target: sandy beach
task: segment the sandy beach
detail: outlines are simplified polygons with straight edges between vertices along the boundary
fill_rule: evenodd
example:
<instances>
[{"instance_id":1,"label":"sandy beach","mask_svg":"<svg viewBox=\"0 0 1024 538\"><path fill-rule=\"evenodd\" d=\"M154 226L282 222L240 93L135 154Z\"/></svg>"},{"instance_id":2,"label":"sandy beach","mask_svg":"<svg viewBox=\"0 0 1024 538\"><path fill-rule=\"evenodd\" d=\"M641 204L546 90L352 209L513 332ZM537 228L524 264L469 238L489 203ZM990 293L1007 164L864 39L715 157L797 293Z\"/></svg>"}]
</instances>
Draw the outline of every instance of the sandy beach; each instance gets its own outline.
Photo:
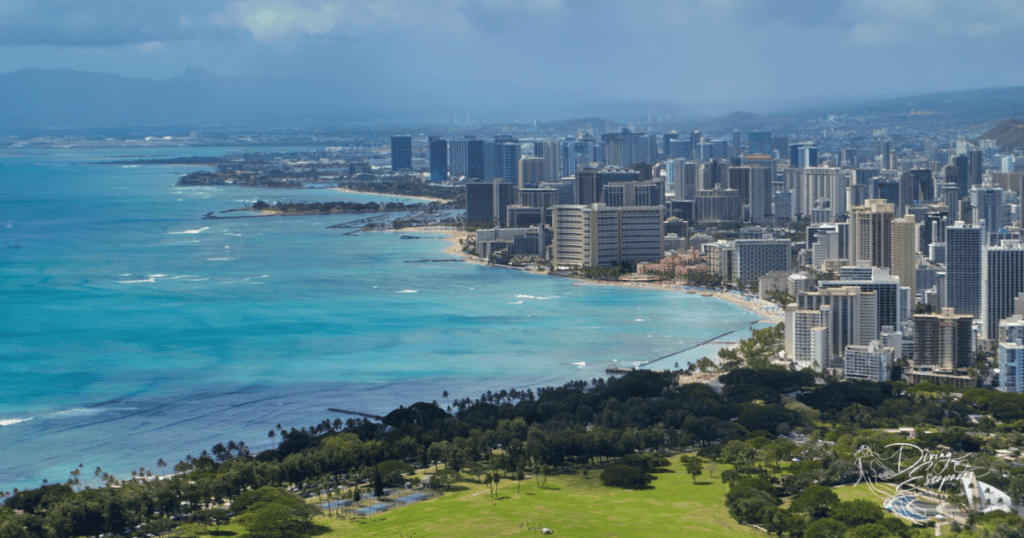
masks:
<instances>
[{"instance_id":1,"label":"sandy beach","mask_svg":"<svg viewBox=\"0 0 1024 538\"><path fill-rule=\"evenodd\" d=\"M737 292L713 291L694 288L687 290L680 282L661 281L655 282L605 281L585 280L580 280L573 285L588 285L615 286L663 291L690 292L695 292L710 296L736 305L746 310L759 315L764 323L777 324L785 321L784 310L774 303L759 298L754 296L744 295ZM457 228L438 226L432 227L411 227L398 230L403 233L415 232L422 233L436 233L445 234L444 239L451 244L444 249L445 253L455 256L460 256L464 261L486 265L485 262L462 251L462 244L475 234Z\"/></svg>"}]
</instances>

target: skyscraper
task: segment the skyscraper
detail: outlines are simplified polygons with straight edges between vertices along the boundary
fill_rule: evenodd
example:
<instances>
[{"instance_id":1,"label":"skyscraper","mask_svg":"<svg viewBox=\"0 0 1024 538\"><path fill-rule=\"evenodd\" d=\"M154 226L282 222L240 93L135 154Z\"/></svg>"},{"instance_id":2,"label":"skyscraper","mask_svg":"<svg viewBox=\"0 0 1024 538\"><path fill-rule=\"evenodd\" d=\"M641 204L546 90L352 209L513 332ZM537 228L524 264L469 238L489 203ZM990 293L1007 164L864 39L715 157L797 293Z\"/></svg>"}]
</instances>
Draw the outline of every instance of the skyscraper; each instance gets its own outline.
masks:
<instances>
[{"instance_id":1,"label":"skyscraper","mask_svg":"<svg viewBox=\"0 0 1024 538\"><path fill-rule=\"evenodd\" d=\"M463 139L450 140L449 145L449 161L450 165L449 172L452 177L463 177L480 180L484 178L484 141L468 137Z\"/></svg>"},{"instance_id":2,"label":"skyscraper","mask_svg":"<svg viewBox=\"0 0 1024 538\"><path fill-rule=\"evenodd\" d=\"M448 180L448 141L432 135L429 139L429 151L430 179L431 183L442 183Z\"/></svg>"},{"instance_id":3,"label":"skyscraper","mask_svg":"<svg viewBox=\"0 0 1024 538\"><path fill-rule=\"evenodd\" d=\"M946 257L945 306L953 308L956 313L980 317L981 312L982 248L982 231L979 227L969 226L958 220L953 226L946 227Z\"/></svg>"},{"instance_id":4,"label":"skyscraper","mask_svg":"<svg viewBox=\"0 0 1024 538\"><path fill-rule=\"evenodd\" d=\"M772 134L769 132L750 132L748 135L748 146L750 154L771 154L773 150Z\"/></svg>"},{"instance_id":5,"label":"skyscraper","mask_svg":"<svg viewBox=\"0 0 1024 538\"><path fill-rule=\"evenodd\" d=\"M701 132L696 129L691 132L690 138L690 149L691 153L689 157L690 160L697 161L699 156L698 153L699 149L699 145L701 142Z\"/></svg>"},{"instance_id":6,"label":"skyscraper","mask_svg":"<svg viewBox=\"0 0 1024 538\"><path fill-rule=\"evenodd\" d=\"M979 185L971 188L970 195L972 210L972 225L982 227L986 236L986 244L988 244L987 235L997 232L1008 225L1007 208L1004 202L1004 190L990 185Z\"/></svg>"},{"instance_id":7,"label":"skyscraper","mask_svg":"<svg viewBox=\"0 0 1024 538\"><path fill-rule=\"evenodd\" d=\"M521 155L521 147L518 141L496 141L496 168L495 173L497 177L501 178L502 182L514 184L518 182L518 174L519 162Z\"/></svg>"},{"instance_id":8,"label":"skyscraper","mask_svg":"<svg viewBox=\"0 0 1024 538\"><path fill-rule=\"evenodd\" d=\"M917 235L918 223L913 215L908 215L904 218L894 219L892 226L892 274L899 277L901 286L910 288L912 299L916 291L917 247Z\"/></svg>"},{"instance_id":9,"label":"skyscraper","mask_svg":"<svg viewBox=\"0 0 1024 538\"><path fill-rule=\"evenodd\" d=\"M1014 300L1020 292L1024 292L1024 245L1015 240L1004 240L998 247L985 247L982 259L982 301L981 310L982 332L981 337L991 340L997 340L1000 321L1014 314Z\"/></svg>"},{"instance_id":10,"label":"skyscraper","mask_svg":"<svg viewBox=\"0 0 1024 538\"><path fill-rule=\"evenodd\" d=\"M393 171L404 170L410 170L412 167L412 137L408 135L397 135L391 137L391 167Z\"/></svg>"},{"instance_id":11,"label":"skyscraper","mask_svg":"<svg viewBox=\"0 0 1024 538\"><path fill-rule=\"evenodd\" d=\"M867 262L870 266L880 268L892 268L892 250L891 246L894 211L893 205L877 199L868 199L864 205L851 208L851 253L854 263L861 262Z\"/></svg>"}]
</instances>

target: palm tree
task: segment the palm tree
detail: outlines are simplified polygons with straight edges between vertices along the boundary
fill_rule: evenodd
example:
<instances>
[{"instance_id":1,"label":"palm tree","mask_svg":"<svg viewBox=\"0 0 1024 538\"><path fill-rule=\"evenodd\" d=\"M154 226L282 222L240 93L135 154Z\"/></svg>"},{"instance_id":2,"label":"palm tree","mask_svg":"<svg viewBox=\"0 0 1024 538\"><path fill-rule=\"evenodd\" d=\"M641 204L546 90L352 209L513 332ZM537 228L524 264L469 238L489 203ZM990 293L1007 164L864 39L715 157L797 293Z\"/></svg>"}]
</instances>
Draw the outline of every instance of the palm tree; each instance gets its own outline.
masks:
<instances>
[{"instance_id":1,"label":"palm tree","mask_svg":"<svg viewBox=\"0 0 1024 538\"><path fill-rule=\"evenodd\" d=\"M162 469L166 468L167 466L167 464L163 458L159 458L161 459L158 459L157 466Z\"/></svg>"}]
</instances>

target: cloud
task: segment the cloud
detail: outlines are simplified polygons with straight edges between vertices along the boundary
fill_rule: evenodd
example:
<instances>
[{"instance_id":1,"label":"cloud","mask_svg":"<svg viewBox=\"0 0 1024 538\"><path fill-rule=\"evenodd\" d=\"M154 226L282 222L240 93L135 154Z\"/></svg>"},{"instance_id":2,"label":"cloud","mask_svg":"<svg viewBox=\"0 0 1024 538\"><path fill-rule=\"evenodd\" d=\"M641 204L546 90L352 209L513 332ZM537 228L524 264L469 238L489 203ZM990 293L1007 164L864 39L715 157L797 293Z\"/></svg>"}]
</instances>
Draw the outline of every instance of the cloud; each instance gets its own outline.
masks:
<instances>
[{"instance_id":1,"label":"cloud","mask_svg":"<svg viewBox=\"0 0 1024 538\"><path fill-rule=\"evenodd\" d=\"M72 0L3 0L0 4L0 44L28 46L41 45L70 46L114 46L130 44L138 45L152 41L160 41L223 37L224 30L206 25L187 25L182 21L205 15L208 3L201 0L184 0L172 3L154 2L141 3L133 0L105 0L101 2L83 2Z\"/></svg>"},{"instance_id":2,"label":"cloud","mask_svg":"<svg viewBox=\"0 0 1024 538\"><path fill-rule=\"evenodd\" d=\"M1017 0L998 0L982 2L964 2L957 0L850 0L844 4L842 12L850 23L850 35L854 42L870 45L925 43L935 39L973 39L1004 35L1017 41L1019 32L1024 29L1024 2Z\"/></svg>"},{"instance_id":3,"label":"cloud","mask_svg":"<svg viewBox=\"0 0 1024 538\"><path fill-rule=\"evenodd\" d=\"M211 15L210 20L215 25L238 27L248 31L258 41L274 41L291 36L300 35L323 35L331 32L345 17L344 2L325 2L303 3L295 1L250 0L229 2L223 11Z\"/></svg>"}]
</instances>

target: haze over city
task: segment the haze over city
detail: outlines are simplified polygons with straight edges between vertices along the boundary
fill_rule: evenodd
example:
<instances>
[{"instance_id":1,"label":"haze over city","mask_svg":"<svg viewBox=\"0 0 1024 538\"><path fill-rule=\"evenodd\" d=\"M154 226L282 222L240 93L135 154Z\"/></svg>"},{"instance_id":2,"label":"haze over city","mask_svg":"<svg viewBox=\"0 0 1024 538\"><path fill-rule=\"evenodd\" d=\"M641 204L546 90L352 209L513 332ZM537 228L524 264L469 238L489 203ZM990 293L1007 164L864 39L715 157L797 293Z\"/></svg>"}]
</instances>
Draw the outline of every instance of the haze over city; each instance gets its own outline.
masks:
<instances>
[{"instance_id":1,"label":"haze over city","mask_svg":"<svg viewBox=\"0 0 1024 538\"><path fill-rule=\"evenodd\" d=\"M742 109L761 113L848 100L1023 84L1024 61L1018 53L1024 39L1024 2L882 1L875 0L756 2L717 0L682 2L651 0L628 2L553 0L407 1L197 0L169 3L41 1L15 0L0 5L0 72L29 68L64 69L164 80L187 74L185 80L245 77L250 87L267 84L312 85L350 101L354 108L396 116L511 115L516 108L548 117L596 114L629 104L632 109L709 116Z\"/></svg>"}]
</instances>

